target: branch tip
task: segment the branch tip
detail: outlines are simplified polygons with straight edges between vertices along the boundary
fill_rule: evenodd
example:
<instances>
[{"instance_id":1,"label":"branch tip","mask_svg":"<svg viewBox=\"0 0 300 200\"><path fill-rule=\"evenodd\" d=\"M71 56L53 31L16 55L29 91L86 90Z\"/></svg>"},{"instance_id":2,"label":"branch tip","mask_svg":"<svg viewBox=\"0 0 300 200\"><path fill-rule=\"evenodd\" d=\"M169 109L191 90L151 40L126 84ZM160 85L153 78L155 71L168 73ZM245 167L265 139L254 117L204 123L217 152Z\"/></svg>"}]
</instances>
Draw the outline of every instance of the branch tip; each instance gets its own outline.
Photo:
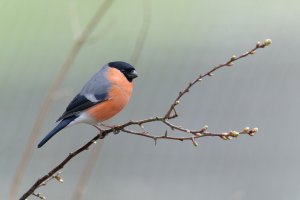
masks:
<instances>
[{"instance_id":1,"label":"branch tip","mask_svg":"<svg viewBox=\"0 0 300 200\"><path fill-rule=\"evenodd\" d=\"M247 133L251 136L253 136L258 132L258 128L256 127L254 128Z\"/></svg>"},{"instance_id":2,"label":"branch tip","mask_svg":"<svg viewBox=\"0 0 300 200\"><path fill-rule=\"evenodd\" d=\"M229 67L234 65L234 62L230 62L226 65L228 66L229 66Z\"/></svg>"},{"instance_id":3,"label":"branch tip","mask_svg":"<svg viewBox=\"0 0 300 200\"><path fill-rule=\"evenodd\" d=\"M233 61L237 59L237 56L236 55L232 55L231 59L229 60Z\"/></svg>"},{"instance_id":4,"label":"branch tip","mask_svg":"<svg viewBox=\"0 0 300 200\"><path fill-rule=\"evenodd\" d=\"M58 174L54 177L58 182L63 183L64 181L60 175Z\"/></svg>"},{"instance_id":5,"label":"branch tip","mask_svg":"<svg viewBox=\"0 0 300 200\"><path fill-rule=\"evenodd\" d=\"M204 125L201 130L200 132L203 132L207 130L208 129L208 125Z\"/></svg>"},{"instance_id":6,"label":"branch tip","mask_svg":"<svg viewBox=\"0 0 300 200\"><path fill-rule=\"evenodd\" d=\"M250 129L250 127L246 127L242 130L244 131L242 132L249 133Z\"/></svg>"},{"instance_id":7,"label":"branch tip","mask_svg":"<svg viewBox=\"0 0 300 200\"><path fill-rule=\"evenodd\" d=\"M197 147L198 145L198 144L195 139L195 137L191 137L193 138L191 139L194 146Z\"/></svg>"},{"instance_id":8,"label":"branch tip","mask_svg":"<svg viewBox=\"0 0 300 200\"><path fill-rule=\"evenodd\" d=\"M235 138L239 136L239 132L235 131L230 131L228 134L229 136L234 137L235 137Z\"/></svg>"},{"instance_id":9,"label":"branch tip","mask_svg":"<svg viewBox=\"0 0 300 200\"><path fill-rule=\"evenodd\" d=\"M272 40L271 39L267 39L264 41L264 45L267 46L271 45L272 44Z\"/></svg>"}]
</instances>

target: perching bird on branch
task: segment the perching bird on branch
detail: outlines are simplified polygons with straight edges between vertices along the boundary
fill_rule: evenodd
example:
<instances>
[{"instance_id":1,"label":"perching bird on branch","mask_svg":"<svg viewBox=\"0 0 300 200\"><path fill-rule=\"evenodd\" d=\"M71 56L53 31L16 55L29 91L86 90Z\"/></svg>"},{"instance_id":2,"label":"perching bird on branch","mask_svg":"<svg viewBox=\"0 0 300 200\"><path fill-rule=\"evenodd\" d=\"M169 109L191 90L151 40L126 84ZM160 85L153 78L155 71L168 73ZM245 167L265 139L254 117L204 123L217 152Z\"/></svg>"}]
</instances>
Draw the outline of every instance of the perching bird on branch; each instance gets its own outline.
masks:
<instances>
[{"instance_id":1,"label":"perching bird on branch","mask_svg":"<svg viewBox=\"0 0 300 200\"><path fill-rule=\"evenodd\" d=\"M121 111L127 104L131 96L133 87L132 81L138 76L133 66L125 62L116 61L118 62L111 62L106 65L91 78L84 86L79 94L77 94L67 107L65 111L57 121L59 121L58 125L49 133L45 137L38 145L38 148L42 147L47 141L64 128L79 123L86 123L95 126L100 123L109 119Z\"/></svg>"}]
</instances>

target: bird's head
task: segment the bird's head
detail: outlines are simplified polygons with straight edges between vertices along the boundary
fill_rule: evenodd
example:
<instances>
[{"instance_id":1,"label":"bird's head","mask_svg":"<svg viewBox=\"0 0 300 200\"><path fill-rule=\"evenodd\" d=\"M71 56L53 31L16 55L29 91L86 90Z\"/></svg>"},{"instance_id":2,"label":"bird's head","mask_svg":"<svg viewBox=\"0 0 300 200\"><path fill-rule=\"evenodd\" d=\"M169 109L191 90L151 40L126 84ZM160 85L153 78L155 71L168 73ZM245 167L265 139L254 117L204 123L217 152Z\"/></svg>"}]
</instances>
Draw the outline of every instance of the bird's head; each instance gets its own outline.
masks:
<instances>
[{"instance_id":1,"label":"bird's head","mask_svg":"<svg viewBox=\"0 0 300 200\"><path fill-rule=\"evenodd\" d=\"M112 62L108 63L108 66L114 68L118 69L121 73L123 73L125 77L126 77L129 82L133 82L131 81L139 76L138 75L134 67L128 63L120 61L114 61L116 62Z\"/></svg>"}]
</instances>

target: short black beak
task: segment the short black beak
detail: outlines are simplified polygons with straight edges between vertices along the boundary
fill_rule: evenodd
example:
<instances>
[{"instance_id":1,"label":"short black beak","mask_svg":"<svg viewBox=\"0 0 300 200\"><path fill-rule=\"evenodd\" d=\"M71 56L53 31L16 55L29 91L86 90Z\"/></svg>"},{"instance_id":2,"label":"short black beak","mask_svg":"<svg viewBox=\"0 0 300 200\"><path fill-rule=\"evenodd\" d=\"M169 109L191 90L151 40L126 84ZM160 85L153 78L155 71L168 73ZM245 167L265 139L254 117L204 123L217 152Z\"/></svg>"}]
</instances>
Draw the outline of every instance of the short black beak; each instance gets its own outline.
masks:
<instances>
[{"instance_id":1,"label":"short black beak","mask_svg":"<svg viewBox=\"0 0 300 200\"><path fill-rule=\"evenodd\" d=\"M132 78L133 79L138 77L138 72L137 74L136 70L133 70L130 74L130 78Z\"/></svg>"}]
</instances>

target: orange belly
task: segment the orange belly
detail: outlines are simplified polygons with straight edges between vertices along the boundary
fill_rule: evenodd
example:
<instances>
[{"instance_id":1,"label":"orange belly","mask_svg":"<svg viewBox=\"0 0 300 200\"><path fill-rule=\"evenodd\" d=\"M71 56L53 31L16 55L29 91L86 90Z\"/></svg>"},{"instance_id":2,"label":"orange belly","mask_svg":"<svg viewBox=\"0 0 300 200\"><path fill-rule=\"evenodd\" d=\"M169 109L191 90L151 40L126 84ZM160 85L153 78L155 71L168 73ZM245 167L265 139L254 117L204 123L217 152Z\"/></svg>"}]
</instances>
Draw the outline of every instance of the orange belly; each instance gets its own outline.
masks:
<instances>
[{"instance_id":1,"label":"orange belly","mask_svg":"<svg viewBox=\"0 0 300 200\"><path fill-rule=\"evenodd\" d=\"M88 113L91 117L100 122L104 121L109 119L121 111L127 104L129 100L131 95L132 87L128 88L121 88L117 86L112 86L112 87L109 93L109 98L108 100L98 104L94 106L87 110Z\"/></svg>"}]
</instances>

